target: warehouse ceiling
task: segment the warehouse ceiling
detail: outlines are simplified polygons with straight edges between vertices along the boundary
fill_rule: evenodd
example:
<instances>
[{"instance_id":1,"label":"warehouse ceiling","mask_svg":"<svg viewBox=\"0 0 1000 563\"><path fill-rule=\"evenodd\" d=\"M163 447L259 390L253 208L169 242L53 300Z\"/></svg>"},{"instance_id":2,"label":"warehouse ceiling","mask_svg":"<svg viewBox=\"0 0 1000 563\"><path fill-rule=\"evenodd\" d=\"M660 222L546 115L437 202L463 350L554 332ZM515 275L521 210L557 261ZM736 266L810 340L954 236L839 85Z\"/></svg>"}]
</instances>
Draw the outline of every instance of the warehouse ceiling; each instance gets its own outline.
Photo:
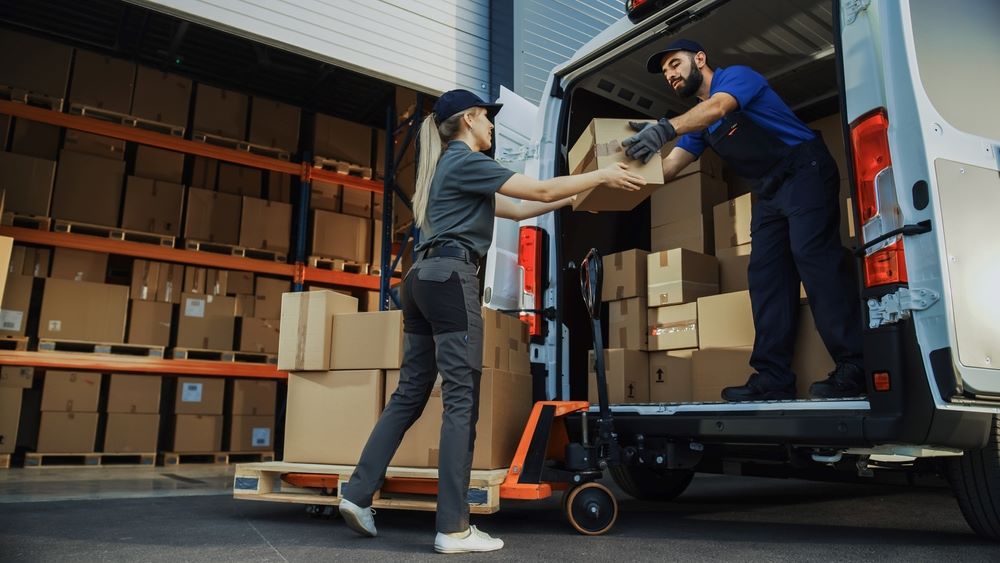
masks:
<instances>
[{"instance_id":1,"label":"warehouse ceiling","mask_svg":"<svg viewBox=\"0 0 1000 563\"><path fill-rule=\"evenodd\" d=\"M380 128L386 126L386 107L395 100L395 85L306 57L259 44L250 40L117 0L0 0L0 26L68 43L78 47L133 60L145 65L178 73L215 86L242 91L296 105L308 111L322 112Z\"/></svg>"}]
</instances>

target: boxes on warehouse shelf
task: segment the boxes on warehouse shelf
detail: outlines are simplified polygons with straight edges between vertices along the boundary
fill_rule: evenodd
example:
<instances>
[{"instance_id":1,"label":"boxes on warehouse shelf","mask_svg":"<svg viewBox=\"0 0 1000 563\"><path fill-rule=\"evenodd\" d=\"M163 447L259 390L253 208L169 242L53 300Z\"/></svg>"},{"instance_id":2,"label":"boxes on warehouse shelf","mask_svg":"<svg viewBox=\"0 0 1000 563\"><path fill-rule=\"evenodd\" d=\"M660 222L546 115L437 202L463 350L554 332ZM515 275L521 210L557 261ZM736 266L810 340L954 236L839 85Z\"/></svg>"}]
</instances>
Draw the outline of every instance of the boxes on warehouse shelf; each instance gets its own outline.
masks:
<instances>
[{"instance_id":1,"label":"boxes on warehouse shelf","mask_svg":"<svg viewBox=\"0 0 1000 563\"><path fill-rule=\"evenodd\" d=\"M120 160L124 159L125 141L120 139L70 129L66 131L63 147L69 151L88 154L104 158Z\"/></svg>"},{"instance_id":2,"label":"boxes on warehouse shelf","mask_svg":"<svg viewBox=\"0 0 1000 563\"><path fill-rule=\"evenodd\" d=\"M319 113L315 117L314 142L313 151L316 156L341 161L370 168L372 151L372 130L369 126Z\"/></svg>"},{"instance_id":3,"label":"boxes on warehouse shelf","mask_svg":"<svg viewBox=\"0 0 1000 563\"><path fill-rule=\"evenodd\" d=\"M179 414L173 417L173 430L172 451L183 453L207 453L221 451L224 420L224 416L220 415L192 414Z\"/></svg>"},{"instance_id":4,"label":"boxes on warehouse shelf","mask_svg":"<svg viewBox=\"0 0 1000 563\"><path fill-rule=\"evenodd\" d=\"M234 245L238 243L242 201L240 196L198 188L190 187L188 191L184 236L188 239Z\"/></svg>"},{"instance_id":5,"label":"boxes on warehouse shelf","mask_svg":"<svg viewBox=\"0 0 1000 563\"><path fill-rule=\"evenodd\" d=\"M273 416L275 412L277 384L276 380L234 379L233 382L230 412L235 415Z\"/></svg>"},{"instance_id":6,"label":"boxes on warehouse shelf","mask_svg":"<svg viewBox=\"0 0 1000 563\"><path fill-rule=\"evenodd\" d=\"M244 94L199 83L196 87L195 98L195 106L193 118L193 132L238 140L245 139L248 110L248 97Z\"/></svg>"},{"instance_id":7,"label":"boxes on warehouse shelf","mask_svg":"<svg viewBox=\"0 0 1000 563\"><path fill-rule=\"evenodd\" d=\"M256 317L266 319L281 319L282 298L283 294L291 290L291 285L288 279L279 279L262 277L258 277L256 283L256 288L255 293L256 299L254 309Z\"/></svg>"},{"instance_id":8,"label":"boxes on warehouse shelf","mask_svg":"<svg viewBox=\"0 0 1000 563\"><path fill-rule=\"evenodd\" d=\"M222 415L224 411L225 378L215 377L204 378L180 377L177 380L174 405L174 414Z\"/></svg>"},{"instance_id":9,"label":"boxes on warehouse shelf","mask_svg":"<svg viewBox=\"0 0 1000 563\"><path fill-rule=\"evenodd\" d=\"M225 270L187 266L184 270L184 283L183 288L185 292L212 295L227 295L228 285L229 271Z\"/></svg>"},{"instance_id":10,"label":"boxes on warehouse shelf","mask_svg":"<svg viewBox=\"0 0 1000 563\"><path fill-rule=\"evenodd\" d=\"M170 151L144 145L137 145L134 163L134 176L178 184L182 182L185 157L184 153Z\"/></svg>"},{"instance_id":11,"label":"boxes on warehouse shelf","mask_svg":"<svg viewBox=\"0 0 1000 563\"><path fill-rule=\"evenodd\" d=\"M30 276L16 275L9 275L6 280L4 292L0 304L0 337L20 337L25 335L32 293L34 278Z\"/></svg>"},{"instance_id":12,"label":"boxes on warehouse shelf","mask_svg":"<svg viewBox=\"0 0 1000 563\"><path fill-rule=\"evenodd\" d=\"M298 107L255 96L252 99L249 138L250 143L286 150L294 153L298 147L300 119L301 111Z\"/></svg>"},{"instance_id":13,"label":"boxes on warehouse shelf","mask_svg":"<svg viewBox=\"0 0 1000 563\"><path fill-rule=\"evenodd\" d=\"M106 276L109 254L58 247L54 249L51 272L52 278L103 283Z\"/></svg>"},{"instance_id":14,"label":"boxes on warehouse shelf","mask_svg":"<svg viewBox=\"0 0 1000 563\"><path fill-rule=\"evenodd\" d=\"M30 247L15 244L12 251L10 265L8 270L11 275L19 275L35 277L48 277L49 273L49 265L52 252L49 248Z\"/></svg>"},{"instance_id":15,"label":"boxes on warehouse shelf","mask_svg":"<svg viewBox=\"0 0 1000 563\"><path fill-rule=\"evenodd\" d=\"M143 260L135 260L133 264L131 290L131 299L159 301L170 303L179 303L185 276L185 269L184 265Z\"/></svg>"},{"instance_id":16,"label":"boxes on warehouse shelf","mask_svg":"<svg viewBox=\"0 0 1000 563\"><path fill-rule=\"evenodd\" d=\"M181 184L129 175L126 183L125 196L122 217L122 227L143 232L174 236L180 236L180 229L184 188Z\"/></svg>"},{"instance_id":17,"label":"boxes on warehouse shelf","mask_svg":"<svg viewBox=\"0 0 1000 563\"><path fill-rule=\"evenodd\" d=\"M34 379L35 368L26 366L2 366L0 369L0 387L32 388Z\"/></svg>"},{"instance_id":18,"label":"boxes on warehouse shelf","mask_svg":"<svg viewBox=\"0 0 1000 563\"><path fill-rule=\"evenodd\" d=\"M70 371L49 370L45 373L40 410L46 411L81 412L97 412L99 403L102 378L102 374L98 373Z\"/></svg>"},{"instance_id":19,"label":"boxes on warehouse shelf","mask_svg":"<svg viewBox=\"0 0 1000 563\"><path fill-rule=\"evenodd\" d=\"M136 73L136 66L133 62L78 49L75 54L69 96L71 103L110 111L127 115L131 109Z\"/></svg>"},{"instance_id":20,"label":"boxes on warehouse shelf","mask_svg":"<svg viewBox=\"0 0 1000 563\"><path fill-rule=\"evenodd\" d=\"M205 294L183 293L181 300L176 346L180 348L227 351L233 349L235 321L235 299L230 296Z\"/></svg>"},{"instance_id":21,"label":"boxes on warehouse shelf","mask_svg":"<svg viewBox=\"0 0 1000 563\"><path fill-rule=\"evenodd\" d=\"M52 203L52 218L104 226L117 226L124 179L125 162L63 149L60 154Z\"/></svg>"},{"instance_id":22,"label":"boxes on warehouse shelf","mask_svg":"<svg viewBox=\"0 0 1000 563\"><path fill-rule=\"evenodd\" d=\"M155 413L144 414L108 413L106 419L103 447L103 453L151 453L157 451L160 420L160 415Z\"/></svg>"},{"instance_id":23,"label":"boxes on warehouse shelf","mask_svg":"<svg viewBox=\"0 0 1000 563\"><path fill-rule=\"evenodd\" d=\"M45 281L39 322L38 335L41 339L103 343L123 343L127 316L129 288L125 286L50 278Z\"/></svg>"},{"instance_id":24,"label":"boxes on warehouse shelf","mask_svg":"<svg viewBox=\"0 0 1000 563\"><path fill-rule=\"evenodd\" d=\"M256 249L273 251L284 254L288 252L291 232L292 206L288 204L249 197L243 197L239 241L240 246Z\"/></svg>"},{"instance_id":25,"label":"boxes on warehouse shelf","mask_svg":"<svg viewBox=\"0 0 1000 563\"><path fill-rule=\"evenodd\" d=\"M56 172L56 161L0 151L0 184L6 186L5 193L4 210L24 215L47 216L49 212Z\"/></svg>"},{"instance_id":26,"label":"boxes on warehouse shelf","mask_svg":"<svg viewBox=\"0 0 1000 563\"><path fill-rule=\"evenodd\" d=\"M149 376L126 374L110 374L106 412L111 413L138 414L152 414L160 412L160 403L162 379L159 375Z\"/></svg>"},{"instance_id":27,"label":"boxes on warehouse shelf","mask_svg":"<svg viewBox=\"0 0 1000 563\"><path fill-rule=\"evenodd\" d=\"M361 263L366 263L370 253L371 243L371 220L322 210L313 210L312 255L330 258L341 259Z\"/></svg>"},{"instance_id":28,"label":"boxes on warehouse shelf","mask_svg":"<svg viewBox=\"0 0 1000 563\"><path fill-rule=\"evenodd\" d=\"M167 347L170 343L170 338L172 323L173 304L167 302L135 300L131 300L130 305L129 324L127 342L131 344Z\"/></svg>"},{"instance_id":29,"label":"boxes on warehouse shelf","mask_svg":"<svg viewBox=\"0 0 1000 563\"><path fill-rule=\"evenodd\" d=\"M99 418L99 412L77 412L49 411L41 413L41 419L36 452L41 453L56 453L77 454L94 452Z\"/></svg>"},{"instance_id":30,"label":"boxes on warehouse shelf","mask_svg":"<svg viewBox=\"0 0 1000 563\"><path fill-rule=\"evenodd\" d=\"M239 351L268 354L277 354L279 349L279 331L280 319L265 319L250 317L244 317L241 322Z\"/></svg>"},{"instance_id":31,"label":"boxes on warehouse shelf","mask_svg":"<svg viewBox=\"0 0 1000 563\"><path fill-rule=\"evenodd\" d=\"M70 46L30 35L18 33L5 29L0 35L0 83L8 86L55 99L65 99L74 49ZM62 109L57 105L53 105L52 109Z\"/></svg>"},{"instance_id":32,"label":"boxes on warehouse shelf","mask_svg":"<svg viewBox=\"0 0 1000 563\"><path fill-rule=\"evenodd\" d=\"M218 168L218 191L231 194L259 198L261 194L263 172L259 169L224 162L220 162Z\"/></svg>"},{"instance_id":33,"label":"boxes on warehouse shelf","mask_svg":"<svg viewBox=\"0 0 1000 563\"><path fill-rule=\"evenodd\" d=\"M21 118L14 119L11 126L13 130L10 139L10 151L17 154L52 161L57 161L59 152L62 129L57 126ZM6 116L7 120L11 120L11 116Z\"/></svg>"},{"instance_id":34,"label":"boxes on warehouse shelf","mask_svg":"<svg viewBox=\"0 0 1000 563\"><path fill-rule=\"evenodd\" d=\"M14 452L17 442L22 403L23 391L21 387L0 387L0 454L9 454Z\"/></svg>"},{"instance_id":35,"label":"boxes on warehouse shelf","mask_svg":"<svg viewBox=\"0 0 1000 563\"><path fill-rule=\"evenodd\" d=\"M134 116L161 123L181 127L187 126L193 84L189 78L139 65L137 71L131 112Z\"/></svg>"}]
</instances>

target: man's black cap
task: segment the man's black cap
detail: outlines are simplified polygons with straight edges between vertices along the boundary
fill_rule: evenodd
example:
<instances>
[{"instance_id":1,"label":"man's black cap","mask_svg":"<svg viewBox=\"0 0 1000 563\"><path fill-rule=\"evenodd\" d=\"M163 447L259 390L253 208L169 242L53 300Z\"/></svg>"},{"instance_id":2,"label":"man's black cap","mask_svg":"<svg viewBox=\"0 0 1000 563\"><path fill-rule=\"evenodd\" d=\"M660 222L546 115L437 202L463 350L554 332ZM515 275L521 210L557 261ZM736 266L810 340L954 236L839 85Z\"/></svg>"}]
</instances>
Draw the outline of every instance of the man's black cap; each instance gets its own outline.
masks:
<instances>
[{"instance_id":1,"label":"man's black cap","mask_svg":"<svg viewBox=\"0 0 1000 563\"><path fill-rule=\"evenodd\" d=\"M462 89L457 89L446 92L438 99L434 105L433 110L435 114L435 119L438 125L453 115L473 107L482 107L486 109L488 113L488 118L492 121L501 108L503 104L489 103L485 102L475 94L469 91Z\"/></svg>"},{"instance_id":2,"label":"man's black cap","mask_svg":"<svg viewBox=\"0 0 1000 563\"><path fill-rule=\"evenodd\" d=\"M662 72L662 60L667 54L678 51L688 51L694 53L704 50L700 44L694 41L683 39L677 39L664 49L651 55L647 62L647 71L651 73L658 74Z\"/></svg>"}]
</instances>

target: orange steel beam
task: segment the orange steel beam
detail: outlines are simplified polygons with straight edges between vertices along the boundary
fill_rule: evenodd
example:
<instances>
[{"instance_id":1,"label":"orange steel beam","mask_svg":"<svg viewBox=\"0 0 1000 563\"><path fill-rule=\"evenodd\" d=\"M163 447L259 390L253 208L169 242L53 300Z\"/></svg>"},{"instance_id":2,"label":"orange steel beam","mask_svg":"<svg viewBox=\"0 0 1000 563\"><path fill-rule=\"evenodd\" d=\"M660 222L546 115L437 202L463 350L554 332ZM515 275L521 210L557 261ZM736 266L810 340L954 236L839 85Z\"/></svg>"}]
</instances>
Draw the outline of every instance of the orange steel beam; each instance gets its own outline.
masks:
<instances>
[{"instance_id":1,"label":"orange steel beam","mask_svg":"<svg viewBox=\"0 0 1000 563\"><path fill-rule=\"evenodd\" d=\"M379 182L323 169L313 168L308 174L312 180L317 180L329 183L341 184L348 187L356 189L369 191L380 194L383 192L383 184Z\"/></svg>"},{"instance_id":2,"label":"orange steel beam","mask_svg":"<svg viewBox=\"0 0 1000 563\"><path fill-rule=\"evenodd\" d=\"M141 373L153 374L246 377L273 379L287 379L287 373L279 371L274 365L237 362L227 362L192 360L178 360L103 354L59 352L5 351L0 354L0 365L27 366L31 367L88 371Z\"/></svg>"},{"instance_id":3,"label":"orange steel beam","mask_svg":"<svg viewBox=\"0 0 1000 563\"><path fill-rule=\"evenodd\" d=\"M379 290L380 276L357 274L333 270L328 270L310 267L303 268L303 278L305 282L310 282L323 283L337 285L345 285L374 291Z\"/></svg>"}]
</instances>

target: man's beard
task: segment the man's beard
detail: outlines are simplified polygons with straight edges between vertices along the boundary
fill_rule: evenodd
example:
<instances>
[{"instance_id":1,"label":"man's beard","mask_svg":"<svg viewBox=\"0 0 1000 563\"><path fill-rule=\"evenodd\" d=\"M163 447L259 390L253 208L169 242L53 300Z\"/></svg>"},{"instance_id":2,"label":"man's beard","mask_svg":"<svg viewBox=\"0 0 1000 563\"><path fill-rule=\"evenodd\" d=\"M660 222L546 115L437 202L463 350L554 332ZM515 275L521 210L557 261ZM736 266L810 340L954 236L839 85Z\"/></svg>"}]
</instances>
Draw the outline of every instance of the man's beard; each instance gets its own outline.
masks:
<instances>
[{"instance_id":1,"label":"man's beard","mask_svg":"<svg viewBox=\"0 0 1000 563\"><path fill-rule=\"evenodd\" d=\"M689 75L685 77L684 84L681 89L675 90L680 97L685 98L689 98L696 94L702 85L704 80L704 78L692 59L692 66Z\"/></svg>"}]
</instances>

